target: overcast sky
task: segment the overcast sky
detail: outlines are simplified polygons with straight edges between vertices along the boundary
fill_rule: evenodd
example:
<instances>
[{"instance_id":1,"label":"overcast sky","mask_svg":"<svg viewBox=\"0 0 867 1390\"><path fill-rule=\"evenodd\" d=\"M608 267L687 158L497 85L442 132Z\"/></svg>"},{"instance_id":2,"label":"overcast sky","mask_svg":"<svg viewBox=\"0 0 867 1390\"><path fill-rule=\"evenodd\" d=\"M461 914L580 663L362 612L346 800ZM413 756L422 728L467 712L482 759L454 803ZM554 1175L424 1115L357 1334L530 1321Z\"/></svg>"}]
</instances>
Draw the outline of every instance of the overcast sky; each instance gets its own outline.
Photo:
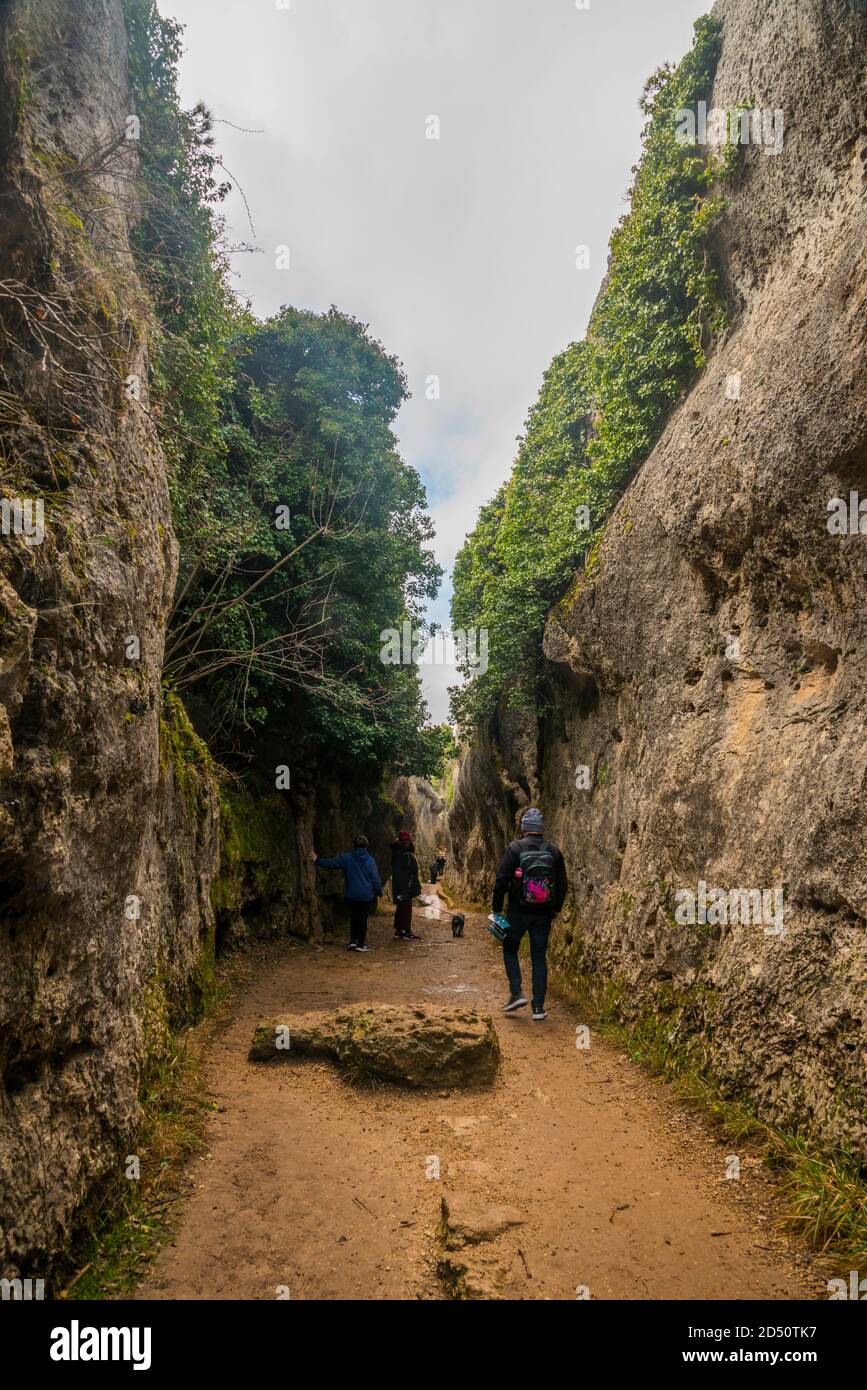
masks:
<instances>
[{"instance_id":1,"label":"overcast sky","mask_svg":"<svg viewBox=\"0 0 867 1390\"><path fill-rule=\"evenodd\" d=\"M237 291L262 318L289 304L322 312L332 303L359 318L405 366L412 397L398 415L397 429L404 458L422 474L437 527L437 558L448 570L479 509L510 472L517 437L552 356L583 334L605 267L609 234L621 214L640 146L639 97L646 77L664 61L679 60L691 44L693 20L710 8L710 0L595 0L584 10L573 0L160 0L161 9L187 26L181 75L184 104L205 100L217 119L218 150L245 194L254 229L237 190L224 205L230 240L254 244L260 252L232 256ZM445 720L452 669L423 666L424 685L435 721ZM447 623L450 579L430 615ZM439 376L440 399L427 399L426 379ZM589 269L575 268L578 246L589 247ZM276 267L278 247L289 247L289 269Z\"/></svg>"}]
</instances>

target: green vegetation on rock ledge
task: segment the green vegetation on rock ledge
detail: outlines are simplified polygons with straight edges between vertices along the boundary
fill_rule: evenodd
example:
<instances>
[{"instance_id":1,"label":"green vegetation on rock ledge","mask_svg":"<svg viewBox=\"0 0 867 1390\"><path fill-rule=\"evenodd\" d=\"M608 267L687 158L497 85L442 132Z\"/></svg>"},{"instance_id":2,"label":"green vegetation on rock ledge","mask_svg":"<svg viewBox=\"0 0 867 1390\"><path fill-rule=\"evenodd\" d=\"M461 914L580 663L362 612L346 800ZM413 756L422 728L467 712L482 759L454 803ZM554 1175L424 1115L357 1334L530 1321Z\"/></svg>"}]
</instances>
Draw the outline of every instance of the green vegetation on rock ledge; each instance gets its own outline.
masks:
<instances>
[{"instance_id":1,"label":"green vegetation on rock ledge","mask_svg":"<svg viewBox=\"0 0 867 1390\"><path fill-rule=\"evenodd\" d=\"M165 692L159 728L160 736L160 764L163 774L171 770L189 812L197 819L206 813L210 806L210 790L213 784L214 764L207 747L194 731L181 701L169 692Z\"/></svg>"},{"instance_id":2,"label":"green vegetation on rock ledge","mask_svg":"<svg viewBox=\"0 0 867 1390\"><path fill-rule=\"evenodd\" d=\"M455 564L452 615L455 628L488 628L489 670L469 680L452 700L455 717L467 733L494 710L503 693L516 706L536 709L542 637L547 610L563 593L585 554L594 555L607 518L662 431L669 410L704 363L707 344L725 325L725 314L708 245L708 232L725 207L717 188L731 175L738 148L728 144L721 155L678 143L676 112L709 96L720 50L720 27L713 18L697 20L693 46L678 67L662 66L648 79L640 105L644 111L643 152L630 193L630 206L612 236L607 277L591 316L585 341L571 344L552 361L528 418L511 477L482 511Z\"/></svg>"}]
</instances>

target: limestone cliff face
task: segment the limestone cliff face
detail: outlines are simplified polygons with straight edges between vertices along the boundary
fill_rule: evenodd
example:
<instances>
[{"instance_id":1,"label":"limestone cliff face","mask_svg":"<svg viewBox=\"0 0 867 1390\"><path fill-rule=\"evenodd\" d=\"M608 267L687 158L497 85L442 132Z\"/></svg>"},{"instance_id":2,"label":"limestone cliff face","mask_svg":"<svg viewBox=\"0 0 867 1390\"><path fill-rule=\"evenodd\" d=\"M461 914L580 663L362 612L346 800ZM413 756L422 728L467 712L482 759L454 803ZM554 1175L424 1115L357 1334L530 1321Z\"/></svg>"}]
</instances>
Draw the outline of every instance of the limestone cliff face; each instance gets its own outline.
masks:
<instances>
[{"instance_id":1,"label":"limestone cliff face","mask_svg":"<svg viewBox=\"0 0 867 1390\"><path fill-rule=\"evenodd\" d=\"M867 115L863 78L867 41L867 8L842 0L722 0L723 44L712 103L729 109L745 101L784 112L785 148L777 156L749 147L717 239L733 308L731 326L613 515L593 571L579 576L548 624L544 647L555 714L540 731L543 798L550 831L563 847L572 881L571 918L557 932L555 955L564 971L619 980L623 1010L670 1009L674 1034L698 1036L716 1075L752 1097L764 1118L808 1131L825 1142L867 1152L867 857L865 851L867 768L867 536L828 534L828 501L867 491ZM482 828L465 842L464 865L469 884L485 889L516 802L471 756L461 774L451 823ZM775 935L772 921L682 925L675 920L678 889L698 890L698 880L723 890L783 889L785 931ZM505 756L513 780L528 771ZM726 386L739 373L740 399Z\"/></svg>"},{"instance_id":2,"label":"limestone cliff face","mask_svg":"<svg viewBox=\"0 0 867 1390\"><path fill-rule=\"evenodd\" d=\"M177 567L164 459L147 401L149 305L135 272L127 234L136 214L136 143L126 69L126 37L120 0L15 0L0 9L0 490L4 503L0 565L0 1276L45 1275L91 1189L121 1173L135 1141L142 1081L179 1027L197 1017L211 987L217 947L273 934L320 936L341 920L339 877L317 879L308 851L335 853L364 829L385 873L397 812L385 799L308 774L290 794L254 795L215 767L178 700L161 696L163 643Z\"/></svg>"},{"instance_id":3,"label":"limestone cliff face","mask_svg":"<svg viewBox=\"0 0 867 1390\"><path fill-rule=\"evenodd\" d=\"M208 896L216 846L215 798L209 780L189 763L180 774L169 749L188 734L175 724L183 712L161 710L160 685L163 633L177 568L163 460L147 407L147 309L128 249L136 146L124 139L131 107L126 80L126 39L119 0L17 1L0 12L0 334L3 497L44 506L44 537L7 523L0 539L0 775L0 907L0 1265L37 1272L63 1240L72 1211L96 1179L114 1169L136 1124L141 1068L168 1026L186 1016L212 923ZM142 383L140 401L127 396L129 379Z\"/></svg>"},{"instance_id":4,"label":"limestone cliff face","mask_svg":"<svg viewBox=\"0 0 867 1390\"><path fill-rule=\"evenodd\" d=\"M422 881L426 881L430 866L440 845L448 846L448 824L447 787L434 786L425 779L411 776L394 779L389 788L389 796L403 812L401 827L407 829L411 835L416 849Z\"/></svg>"},{"instance_id":5,"label":"limestone cliff face","mask_svg":"<svg viewBox=\"0 0 867 1390\"><path fill-rule=\"evenodd\" d=\"M485 901L491 897L498 864L505 845L516 836L522 810L527 806L541 801L538 773L537 727L504 708L489 727L480 731L469 747L464 747L454 776L454 798L448 812L446 842L449 852L448 884L465 901Z\"/></svg>"}]
</instances>

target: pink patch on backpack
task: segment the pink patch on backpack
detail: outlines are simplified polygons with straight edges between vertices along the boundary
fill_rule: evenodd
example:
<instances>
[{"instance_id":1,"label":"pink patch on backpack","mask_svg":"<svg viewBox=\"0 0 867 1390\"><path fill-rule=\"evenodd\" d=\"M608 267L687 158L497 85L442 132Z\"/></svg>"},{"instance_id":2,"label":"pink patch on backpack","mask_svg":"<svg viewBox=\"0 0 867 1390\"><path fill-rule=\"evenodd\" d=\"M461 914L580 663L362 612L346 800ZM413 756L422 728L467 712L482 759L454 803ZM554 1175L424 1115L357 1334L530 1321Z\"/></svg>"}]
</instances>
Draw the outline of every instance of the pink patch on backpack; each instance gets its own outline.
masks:
<instances>
[{"instance_id":1,"label":"pink patch on backpack","mask_svg":"<svg viewBox=\"0 0 867 1390\"><path fill-rule=\"evenodd\" d=\"M526 901L533 903L545 903L549 901L550 892L547 880L540 880L526 879L524 886L524 890Z\"/></svg>"}]
</instances>

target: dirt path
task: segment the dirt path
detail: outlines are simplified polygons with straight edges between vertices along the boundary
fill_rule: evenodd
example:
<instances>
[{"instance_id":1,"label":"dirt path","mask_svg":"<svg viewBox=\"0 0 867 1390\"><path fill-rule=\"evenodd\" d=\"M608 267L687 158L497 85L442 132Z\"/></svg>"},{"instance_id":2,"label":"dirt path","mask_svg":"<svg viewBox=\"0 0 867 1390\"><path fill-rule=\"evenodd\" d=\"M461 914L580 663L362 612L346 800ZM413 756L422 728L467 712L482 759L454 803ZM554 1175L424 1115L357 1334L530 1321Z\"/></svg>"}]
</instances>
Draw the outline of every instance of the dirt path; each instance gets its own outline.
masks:
<instances>
[{"instance_id":1,"label":"dirt path","mask_svg":"<svg viewBox=\"0 0 867 1390\"><path fill-rule=\"evenodd\" d=\"M573 1300L580 1285L595 1299L818 1298L825 1286L774 1229L761 1179L746 1161L741 1182L725 1181L725 1149L658 1083L612 1046L592 1035L590 1051L575 1049L576 1014L554 997L547 1022L498 1014L506 993L500 955L479 918L468 915L465 938L452 940L448 912L434 922L421 913L414 919L420 942L395 942L385 913L371 922L369 955L347 952L342 941L325 947L285 942L260 958L231 1023L212 1041L207 1080L222 1111L212 1116L209 1152L192 1165L193 1187L176 1241L162 1251L138 1297L155 1299L277 1298L280 1285L293 1300L445 1298L436 1270L441 1196L450 1192L518 1207L524 1220L476 1253L490 1270L496 1297ZM300 1061L257 1066L246 1061L253 1028L261 1020L359 1001L471 1004L494 1013L503 1052L502 1076L489 1092L409 1093L387 1086L371 1089L349 1086L330 1063Z\"/></svg>"}]
</instances>

